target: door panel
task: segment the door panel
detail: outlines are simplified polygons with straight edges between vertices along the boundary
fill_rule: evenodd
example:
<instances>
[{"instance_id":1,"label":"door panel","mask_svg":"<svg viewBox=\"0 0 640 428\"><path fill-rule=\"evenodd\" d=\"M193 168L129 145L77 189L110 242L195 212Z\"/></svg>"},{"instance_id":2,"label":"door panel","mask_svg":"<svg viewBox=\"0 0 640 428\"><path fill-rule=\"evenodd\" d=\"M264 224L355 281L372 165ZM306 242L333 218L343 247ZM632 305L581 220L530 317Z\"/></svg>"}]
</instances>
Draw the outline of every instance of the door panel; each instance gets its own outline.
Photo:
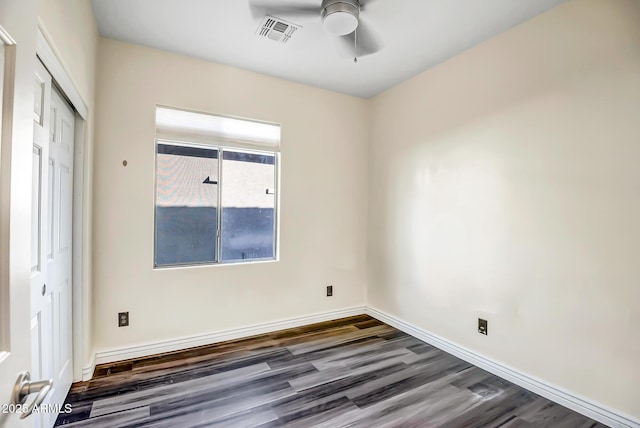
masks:
<instances>
[{"instance_id":1,"label":"door panel","mask_svg":"<svg viewBox=\"0 0 640 428\"><path fill-rule=\"evenodd\" d=\"M47 234L47 260L49 261L53 259L54 243L54 213L53 204L48 204L47 211L47 223L49 227L49 230ZM50 158L48 162L48 200L53 201L55 196L54 193L55 169L55 165L54 160Z\"/></svg>"},{"instance_id":2,"label":"door panel","mask_svg":"<svg viewBox=\"0 0 640 428\"><path fill-rule=\"evenodd\" d=\"M32 351L31 356L31 373L34 378L38 378L43 371L42 366L42 361L41 357L43 353L42 348L42 340L41 319L42 312L40 312L31 319L30 327L31 337L31 347Z\"/></svg>"},{"instance_id":3,"label":"door panel","mask_svg":"<svg viewBox=\"0 0 640 428\"><path fill-rule=\"evenodd\" d=\"M34 95L34 113L34 127L34 145L32 167L32 257L31 300L32 364L31 373L33 379L53 379L53 386L44 403L48 405L61 407L72 382L72 324L71 320L72 222L74 112L52 86L51 77L39 61L36 76L37 87L43 87L42 93ZM51 428L58 416L54 413L33 413L34 427Z\"/></svg>"},{"instance_id":4,"label":"door panel","mask_svg":"<svg viewBox=\"0 0 640 428\"><path fill-rule=\"evenodd\" d=\"M34 122L40 126L44 126L44 107L47 102L47 98L46 94L50 87L50 78L48 83L43 75L36 74L34 84L34 101L33 106L34 118Z\"/></svg>"},{"instance_id":5,"label":"door panel","mask_svg":"<svg viewBox=\"0 0 640 428\"><path fill-rule=\"evenodd\" d=\"M41 191L40 186L42 182L42 170L41 166L42 156L42 148L34 145L33 149L32 164L32 199L31 232L31 273L37 273L41 271L40 254L41 256L41 238L42 234L41 225Z\"/></svg>"},{"instance_id":6,"label":"door panel","mask_svg":"<svg viewBox=\"0 0 640 428\"><path fill-rule=\"evenodd\" d=\"M49 359L52 364L52 376L54 380L54 388L51 393L50 403L62 405L72 382L73 372L72 353L72 218L74 125L75 115L71 108L57 90L53 88L51 96L51 119L49 136L49 164L52 168L54 180L49 193L48 207L51 211L51 238L53 251L47 262L47 277L52 303L52 318L50 323L44 327L52 339L52 347Z\"/></svg>"},{"instance_id":7,"label":"door panel","mask_svg":"<svg viewBox=\"0 0 640 428\"><path fill-rule=\"evenodd\" d=\"M45 167L49 165L49 134L52 79L44 66L37 60L34 91L33 146L32 179L32 233L31 318L31 345L32 360L31 374L34 379L54 379L52 352L53 348L53 335L52 329L53 311L51 290L49 278L49 265L46 244L50 233L49 214L49 202L50 174ZM43 413L34 414L29 418L34 420L34 427L50 427L51 415ZM48 405L51 394L44 400Z\"/></svg>"},{"instance_id":8,"label":"door panel","mask_svg":"<svg viewBox=\"0 0 640 428\"><path fill-rule=\"evenodd\" d=\"M71 242L71 217L68 215L71 207L72 181L70 169L72 167L61 163L58 169L59 173L58 181L56 187L59 191L59 200L55 201L58 208L58 222L56 226L56 230L58 237L59 246L58 247L58 253L64 253L69 251Z\"/></svg>"}]
</instances>

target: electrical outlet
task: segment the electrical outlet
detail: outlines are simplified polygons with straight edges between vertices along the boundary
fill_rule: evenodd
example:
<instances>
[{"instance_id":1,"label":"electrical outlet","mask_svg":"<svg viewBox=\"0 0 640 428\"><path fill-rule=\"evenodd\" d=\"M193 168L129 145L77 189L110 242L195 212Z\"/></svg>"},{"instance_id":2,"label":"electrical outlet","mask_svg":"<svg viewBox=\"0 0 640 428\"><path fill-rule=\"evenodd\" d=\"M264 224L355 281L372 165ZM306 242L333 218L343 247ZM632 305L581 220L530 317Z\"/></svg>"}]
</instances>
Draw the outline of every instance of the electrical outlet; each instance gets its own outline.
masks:
<instances>
[{"instance_id":1,"label":"electrical outlet","mask_svg":"<svg viewBox=\"0 0 640 428\"><path fill-rule=\"evenodd\" d=\"M329 297L333 296L333 286L329 285L331 286L327 286L327 290L326 293L327 297Z\"/></svg>"},{"instance_id":2,"label":"electrical outlet","mask_svg":"<svg viewBox=\"0 0 640 428\"><path fill-rule=\"evenodd\" d=\"M478 318L478 333L485 335L488 335L488 321L480 318Z\"/></svg>"},{"instance_id":3,"label":"electrical outlet","mask_svg":"<svg viewBox=\"0 0 640 428\"><path fill-rule=\"evenodd\" d=\"M125 327L129 325L129 312L122 312L118 313L118 327Z\"/></svg>"}]
</instances>

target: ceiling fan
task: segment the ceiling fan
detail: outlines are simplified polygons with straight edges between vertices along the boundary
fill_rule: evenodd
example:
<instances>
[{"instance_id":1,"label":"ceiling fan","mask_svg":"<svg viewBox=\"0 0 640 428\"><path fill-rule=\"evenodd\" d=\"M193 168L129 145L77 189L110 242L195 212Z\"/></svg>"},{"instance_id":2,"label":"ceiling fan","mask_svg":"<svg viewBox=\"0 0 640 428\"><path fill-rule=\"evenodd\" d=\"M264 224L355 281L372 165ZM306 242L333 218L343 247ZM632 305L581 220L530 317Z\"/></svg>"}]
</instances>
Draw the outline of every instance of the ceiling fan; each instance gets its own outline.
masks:
<instances>
[{"instance_id":1,"label":"ceiling fan","mask_svg":"<svg viewBox=\"0 0 640 428\"><path fill-rule=\"evenodd\" d=\"M323 26L327 32L338 37L342 44L355 54L354 62L359 57L373 54L379 51L381 47L375 36L363 18L364 9L375 0L323 0L319 6L300 4L279 3L272 1L264 1L260 3L252 1L250 5L254 17L262 16L266 13L277 16L296 18L319 17Z\"/></svg>"}]
</instances>

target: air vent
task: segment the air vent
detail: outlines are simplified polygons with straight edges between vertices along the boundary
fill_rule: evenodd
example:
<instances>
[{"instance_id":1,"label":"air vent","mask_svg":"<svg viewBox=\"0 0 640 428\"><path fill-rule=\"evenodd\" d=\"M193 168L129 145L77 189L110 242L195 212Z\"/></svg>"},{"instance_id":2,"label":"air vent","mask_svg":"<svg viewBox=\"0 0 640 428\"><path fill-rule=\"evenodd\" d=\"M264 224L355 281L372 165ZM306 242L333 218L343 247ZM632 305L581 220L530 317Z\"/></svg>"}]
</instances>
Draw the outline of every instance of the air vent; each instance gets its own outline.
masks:
<instances>
[{"instance_id":1,"label":"air vent","mask_svg":"<svg viewBox=\"0 0 640 428\"><path fill-rule=\"evenodd\" d=\"M301 26L293 24L278 18L267 15L262 22L256 33L258 36L263 37L282 43L287 43L297 30L301 29Z\"/></svg>"}]
</instances>

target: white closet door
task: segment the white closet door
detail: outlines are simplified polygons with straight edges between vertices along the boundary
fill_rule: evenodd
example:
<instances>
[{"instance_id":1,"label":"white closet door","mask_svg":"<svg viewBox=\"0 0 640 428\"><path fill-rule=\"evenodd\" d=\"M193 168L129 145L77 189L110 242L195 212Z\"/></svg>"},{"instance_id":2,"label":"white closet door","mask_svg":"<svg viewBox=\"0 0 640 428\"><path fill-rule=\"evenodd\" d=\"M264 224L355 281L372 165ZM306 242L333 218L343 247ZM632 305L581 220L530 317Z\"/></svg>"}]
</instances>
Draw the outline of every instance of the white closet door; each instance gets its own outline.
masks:
<instances>
[{"instance_id":1,"label":"white closet door","mask_svg":"<svg viewBox=\"0 0 640 428\"><path fill-rule=\"evenodd\" d=\"M39 62L36 77L36 93L34 105L34 141L32 171L33 180L32 255L31 322L32 360L32 377L36 379L54 379L53 387L45 403L61 408L72 381L73 370L72 355L72 283L72 210L73 174L74 112L58 92L52 88L51 78L45 68ZM49 412L44 412L34 416L40 426L47 428L53 427L57 414Z\"/></svg>"}]
</instances>

